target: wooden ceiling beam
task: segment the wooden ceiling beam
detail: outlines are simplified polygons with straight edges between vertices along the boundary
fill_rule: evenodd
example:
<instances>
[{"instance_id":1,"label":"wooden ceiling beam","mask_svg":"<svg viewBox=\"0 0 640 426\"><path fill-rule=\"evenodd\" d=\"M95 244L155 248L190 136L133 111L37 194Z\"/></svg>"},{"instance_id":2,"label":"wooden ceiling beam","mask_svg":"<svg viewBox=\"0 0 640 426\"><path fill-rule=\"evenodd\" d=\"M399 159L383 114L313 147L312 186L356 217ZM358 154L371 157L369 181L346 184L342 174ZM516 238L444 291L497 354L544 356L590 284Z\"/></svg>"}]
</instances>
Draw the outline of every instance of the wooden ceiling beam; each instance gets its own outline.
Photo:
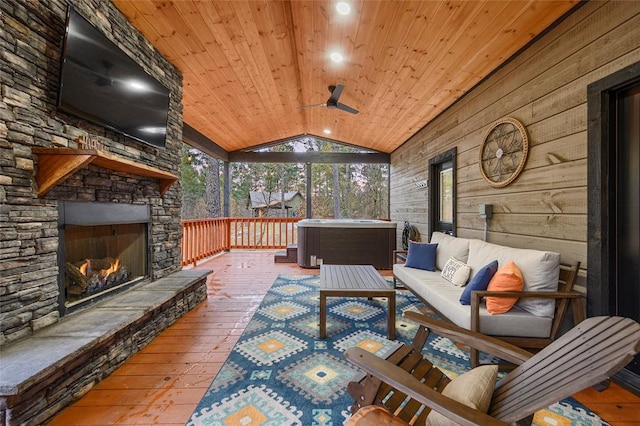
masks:
<instances>
[{"instance_id":1,"label":"wooden ceiling beam","mask_svg":"<svg viewBox=\"0 0 640 426\"><path fill-rule=\"evenodd\" d=\"M209 155L214 158L225 161L229 161L229 153L214 142L189 125L185 123L183 125L183 142Z\"/></svg>"},{"instance_id":2,"label":"wooden ceiling beam","mask_svg":"<svg viewBox=\"0 0 640 426\"><path fill-rule=\"evenodd\" d=\"M236 163L293 163L304 164L308 163L313 164L319 163L330 164L390 164L390 154L384 153L344 153L322 152L311 151L307 152L256 152L234 151L229 154L229 162Z\"/></svg>"}]
</instances>

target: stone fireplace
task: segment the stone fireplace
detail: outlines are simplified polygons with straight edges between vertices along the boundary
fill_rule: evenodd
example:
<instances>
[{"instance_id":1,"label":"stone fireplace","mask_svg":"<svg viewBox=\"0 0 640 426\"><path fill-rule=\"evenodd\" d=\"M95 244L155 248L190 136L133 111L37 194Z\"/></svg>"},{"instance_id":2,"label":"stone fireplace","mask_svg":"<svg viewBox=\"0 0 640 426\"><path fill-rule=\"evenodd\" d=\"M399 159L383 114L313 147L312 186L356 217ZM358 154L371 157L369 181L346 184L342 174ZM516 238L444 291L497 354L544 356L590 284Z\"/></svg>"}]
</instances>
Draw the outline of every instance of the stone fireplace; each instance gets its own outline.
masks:
<instances>
[{"instance_id":1,"label":"stone fireplace","mask_svg":"<svg viewBox=\"0 0 640 426\"><path fill-rule=\"evenodd\" d=\"M151 217L148 205L61 201L58 205L59 240L58 264L65 267L59 267L59 307L62 314L95 302L104 296L125 289L131 285L149 278L151 267L149 263L148 230Z\"/></svg>"},{"instance_id":2,"label":"stone fireplace","mask_svg":"<svg viewBox=\"0 0 640 426\"><path fill-rule=\"evenodd\" d=\"M12 2L1 2L0 10L4 31L0 32L0 50L4 63L0 84L0 299L3 307L0 317L0 346L8 345L56 323L67 313L93 302L97 294L114 293L139 279L154 281L181 269L181 189L179 180L182 144L182 81L180 73L132 27L110 1L72 0L74 7L92 22L96 27L171 91L165 149L148 145L77 117L61 112L56 105L67 9L67 0L17 0ZM87 149L86 141L100 150ZM118 265L119 272L110 271Z\"/></svg>"},{"instance_id":3,"label":"stone fireplace","mask_svg":"<svg viewBox=\"0 0 640 426\"><path fill-rule=\"evenodd\" d=\"M181 188L179 180L182 148L182 78L178 70L130 25L110 0L69 0L80 13L171 92L165 148L148 145L59 110L56 105L68 0L16 0L0 3L0 54L4 63L0 77L0 306L0 344L3 356L0 365L0 424L44 424L58 411L81 396L172 323L206 297L206 271L181 269Z\"/></svg>"}]
</instances>

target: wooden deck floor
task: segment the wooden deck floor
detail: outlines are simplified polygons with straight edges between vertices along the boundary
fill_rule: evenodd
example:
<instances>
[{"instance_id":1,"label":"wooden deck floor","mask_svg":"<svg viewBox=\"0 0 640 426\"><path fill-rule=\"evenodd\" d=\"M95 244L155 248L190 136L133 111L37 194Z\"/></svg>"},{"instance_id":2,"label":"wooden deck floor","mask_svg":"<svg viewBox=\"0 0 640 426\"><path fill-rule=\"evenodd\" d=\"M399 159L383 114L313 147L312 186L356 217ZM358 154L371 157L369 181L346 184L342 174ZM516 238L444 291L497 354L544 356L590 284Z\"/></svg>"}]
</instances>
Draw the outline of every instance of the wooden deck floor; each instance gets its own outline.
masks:
<instances>
[{"instance_id":1,"label":"wooden deck floor","mask_svg":"<svg viewBox=\"0 0 640 426\"><path fill-rule=\"evenodd\" d=\"M98 384L74 404L60 413L50 425L184 425L262 300L264 295L279 274L292 275L318 274L318 270L298 268L295 264L274 263L274 251L232 251L203 262L196 268L215 270L208 280L208 299L183 317L107 378ZM590 389L575 396L614 426L640 426L640 398L614 385L600 394Z\"/></svg>"}]
</instances>

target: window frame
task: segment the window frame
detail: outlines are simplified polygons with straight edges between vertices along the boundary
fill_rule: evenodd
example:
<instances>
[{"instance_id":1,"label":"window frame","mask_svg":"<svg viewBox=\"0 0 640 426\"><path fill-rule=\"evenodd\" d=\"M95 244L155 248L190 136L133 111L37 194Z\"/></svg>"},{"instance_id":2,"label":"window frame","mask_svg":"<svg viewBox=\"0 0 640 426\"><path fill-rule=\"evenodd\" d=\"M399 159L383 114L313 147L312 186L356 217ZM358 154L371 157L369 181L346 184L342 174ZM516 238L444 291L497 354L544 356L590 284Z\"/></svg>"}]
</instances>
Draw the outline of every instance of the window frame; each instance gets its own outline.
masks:
<instances>
[{"instance_id":1,"label":"window frame","mask_svg":"<svg viewBox=\"0 0 640 426\"><path fill-rule=\"evenodd\" d=\"M455 237L457 229L456 225L457 201L457 164L456 160L457 156L457 148L454 147L429 159L428 164L428 179L429 184L428 197L428 227L429 237L435 231L446 232ZM452 204L451 208L452 218L452 222L444 222L440 220L440 212L441 208L440 201L440 189L441 183L440 174L450 162L451 165L452 191L451 195L452 199ZM451 225L442 226L446 223Z\"/></svg>"}]
</instances>

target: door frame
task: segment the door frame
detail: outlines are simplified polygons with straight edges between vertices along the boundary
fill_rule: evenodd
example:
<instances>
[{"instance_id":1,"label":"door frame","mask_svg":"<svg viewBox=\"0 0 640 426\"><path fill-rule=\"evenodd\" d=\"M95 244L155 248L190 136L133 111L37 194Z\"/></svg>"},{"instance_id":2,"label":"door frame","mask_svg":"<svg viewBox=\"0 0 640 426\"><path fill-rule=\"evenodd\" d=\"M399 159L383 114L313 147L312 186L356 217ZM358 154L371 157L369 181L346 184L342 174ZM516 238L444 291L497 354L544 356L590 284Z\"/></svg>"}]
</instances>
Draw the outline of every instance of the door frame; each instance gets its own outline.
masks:
<instances>
[{"instance_id":1,"label":"door frame","mask_svg":"<svg viewBox=\"0 0 640 426\"><path fill-rule=\"evenodd\" d=\"M457 153L457 146L435 156L428 160L428 233L429 239L436 229L435 224L438 213L437 211L438 203L435 202L438 191L437 183L439 182L438 173L440 164L448 162L452 162L452 198L453 202L452 209L452 232L455 237L456 233L457 191L457 165L456 161Z\"/></svg>"},{"instance_id":2,"label":"door frame","mask_svg":"<svg viewBox=\"0 0 640 426\"><path fill-rule=\"evenodd\" d=\"M609 278L615 265L615 259L613 259L616 230L612 227L609 218L612 208L615 204L615 193L610 186L612 169L611 162L615 159L616 149L612 144L615 139L615 123L612 123L611 115L616 93L625 88L640 84L640 61L591 84L587 87L588 149L588 183L587 196L588 200L587 283L587 316L610 315L615 312L615 303L609 282ZM626 369L623 369L612 379L640 396L640 378Z\"/></svg>"},{"instance_id":3,"label":"door frame","mask_svg":"<svg viewBox=\"0 0 640 426\"><path fill-rule=\"evenodd\" d=\"M609 227L609 209L613 204L615 195L608 184L611 170L610 163L615 155L615 148L610 144L614 139L614 127L610 121L612 103L615 99L615 93L625 87L640 84L640 61L589 85L587 98L588 116L588 211L588 246L587 261L588 265L587 284L587 316L610 315L613 310L608 279L614 266L611 257L613 253L612 240L610 236L615 235L615 230Z\"/></svg>"}]
</instances>

